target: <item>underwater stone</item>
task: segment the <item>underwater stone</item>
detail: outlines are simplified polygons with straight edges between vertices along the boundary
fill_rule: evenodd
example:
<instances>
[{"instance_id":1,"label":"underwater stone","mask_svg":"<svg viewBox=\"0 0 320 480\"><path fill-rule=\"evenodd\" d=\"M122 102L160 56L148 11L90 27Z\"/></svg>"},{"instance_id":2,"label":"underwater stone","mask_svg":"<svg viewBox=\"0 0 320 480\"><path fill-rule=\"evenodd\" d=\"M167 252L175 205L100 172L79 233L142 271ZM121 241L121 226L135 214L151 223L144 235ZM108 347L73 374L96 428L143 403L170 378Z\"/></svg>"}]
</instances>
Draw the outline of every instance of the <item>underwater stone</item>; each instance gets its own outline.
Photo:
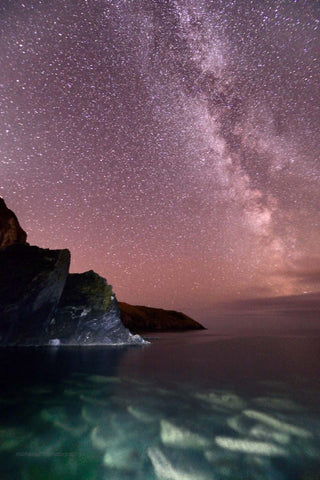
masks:
<instances>
[{"instance_id":1,"label":"underwater stone","mask_svg":"<svg viewBox=\"0 0 320 480\"><path fill-rule=\"evenodd\" d=\"M138 421L125 411L111 415L111 424L113 428L117 433L118 438L122 441L127 442L125 441L139 442L144 439L147 439L151 437L156 433L158 434L158 428L154 429L154 425L150 424L143 424Z\"/></svg>"},{"instance_id":2,"label":"underwater stone","mask_svg":"<svg viewBox=\"0 0 320 480\"><path fill-rule=\"evenodd\" d=\"M143 423L152 423L156 422L160 420L160 413L156 411L146 407L146 408L142 407L142 408L131 405L127 406L127 410L134 418Z\"/></svg>"},{"instance_id":3,"label":"underwater stone","mask_svg":"<svg viewBox=\"0 0 320 480\"><path fill-rule=\"evenodd\" d=\"M208 448L212 443L210 440L196 433L194 433L183 427L179 427L165 420L161 420L160 424L161 430L161 439L164 444L168 446L173 446L177 448L194 449L199 449Z\"/></svg>"},{"instance_id":4,"label":"underwater stone","mask_svg":"<svg viewBox=\"0 0 320 480\"><path fill-rule=\"evenodd\" d=\"M197 393L195 396L198 398L207 402L213 406L221 407L226 409L237 410L241 410L246 407L246 402L237 395L232 393L224 392L211 392L209 393Z\"/></svg>"},{"instance_id":5,"label":"underwater stone","mask_svg":"<svg viewBox=\"0 0 320 480\"><path fill-rule=\"evenodd\" d=\"M122 470L125 472L129 472L138 470L142 463L141 455L140 455L138 450L131 447L121 446L109 446L103 458L103 462L106 467Z\"/></svg>"},{"instance_id":6,"label":"underwater stone","mask_svg":"<svg viewBox=\"0 0 320 480\"><path fill-rule=\"evenodd\" d=\"M201 465L200 461L198 461L185 455L182 455L176 452L164 450L156 447L152 447L148 449L148 455L153 465L156 474L159 479L166 480L215 480L215 476L212 472L212 468L206 468Z\"/></svg>"},{"instance_id":7,"label":"underwater stone","mask_svg":"<svg viewBox=\"0 0 320 480\"><path fill-rule=\"evenodd\" d=\"M253 419L246 416L246 415L240 414L242 415L238 415L231 417L227 418L226 424L233 430L241 434L242 435L249 435L249 433L253 428L257 426L257 422Z\"/></svg>"},{"instance_id":8,"label":"underwater stone","mask_svg":"<svg viewBox=\"0 0 320 480\"><path fill-rule=\"evenodd\" d=\"M86 424L82 423L73 423L69 421L63 421L57 420L53 422L54 426L55 426L63 430L69 434L74 437L79 437L83 435L87 430L88 428Z\"/></svg>"},{"instance_id":9,"label":"underwater stone","mask_svg":"<svg viewBox=\"0 0 320 480\"><path fill-rule=\"evenodd\" d=\"M90 437L93 447L99 450L106 451L110 447L112 447L115 443L119 443L119 439L117 435L117 432L113 429L111 425L99 425L94 428L91 432Z\"/></svg>"},{"instance_id":10,"label":"underwater stone","mask_svg":"<svg viewBox=\"0 0 320 480\"><path fill-rule=\"evenodd\" d=\"M286 450L278 446L266 442L250 441L252 440L234 438L230 437L225 437L219 436L215 438L215 442L218 446L232 451L248 453L249 454L254 454L270 456L284 456L288 454Z\"/></svg>"},{"instance_id":11,"label":"underwater stone","mask_svg":"<svg viewBox=\"0 0 320 480\"><path fill-rule=\"evenodd\" d=\"M294 436L305 438L312 437L312 433L305 429L288 423L280 420L270 415L257 411L247 409L243 413L247 416L258 421L276 429Z\"/></svg>"},{"instance_id":12,"label":"underwater stone","mask_svg":"<svg viewBox=\"0 0 320 480\"><path fill-rule=\"evenodd\" d=\"M262 440L271 441L283 444L287 444L290 442L290 438L289 434L279 431L274 430L269 427L264 425L259 424L251 428L249 432L250 435Z\"/></svg>"}]
</instances>

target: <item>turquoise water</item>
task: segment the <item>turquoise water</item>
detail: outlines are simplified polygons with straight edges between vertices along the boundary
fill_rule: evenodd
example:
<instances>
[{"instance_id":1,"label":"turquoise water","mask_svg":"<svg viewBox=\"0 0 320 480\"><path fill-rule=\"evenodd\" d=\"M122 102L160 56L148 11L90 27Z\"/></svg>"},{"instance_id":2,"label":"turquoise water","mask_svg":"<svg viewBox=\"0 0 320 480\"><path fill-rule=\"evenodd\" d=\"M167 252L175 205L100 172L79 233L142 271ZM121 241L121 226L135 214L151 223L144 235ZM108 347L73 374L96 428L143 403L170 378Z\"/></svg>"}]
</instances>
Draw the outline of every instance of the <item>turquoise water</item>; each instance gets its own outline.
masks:
<instances>
[{"instance_id":1,"label":"turquoise water","mask_svg":"<svg viewBox=\"0 0 320 480\"><path fill-rule=\"evenodd\" d=\"M315 480L320 478L320 341L319 337L217 337L208 332L153 335L150 345L139 347L30 348L0 349L1 379L0 480L24 479L149 480L159 479L184 480L230 479L235 480Z\"/></svg>"}]
</instances>

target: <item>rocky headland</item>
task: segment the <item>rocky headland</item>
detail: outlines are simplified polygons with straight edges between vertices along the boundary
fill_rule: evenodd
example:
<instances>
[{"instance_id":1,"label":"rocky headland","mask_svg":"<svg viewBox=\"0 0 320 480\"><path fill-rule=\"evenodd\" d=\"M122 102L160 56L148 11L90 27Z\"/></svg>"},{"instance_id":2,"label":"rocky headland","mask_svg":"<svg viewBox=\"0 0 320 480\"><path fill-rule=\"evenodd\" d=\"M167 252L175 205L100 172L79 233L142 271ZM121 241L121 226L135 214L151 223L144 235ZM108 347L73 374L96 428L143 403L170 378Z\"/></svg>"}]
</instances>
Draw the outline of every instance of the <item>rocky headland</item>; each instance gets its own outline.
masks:
<instances>
[{"instance_id":1,"label":"rocky headland","mask_svg":"<svg viewBox=\"0 0 320 480\"><path fill-rule=\"evenodd\" d=\"M84 345L101 344L105 345L132 344L142 344L146 342L138 335L132 335L121 321L119 307L111 285L108 285L106 280L93 271L77 274L69 274L70 254L68 249L56 250L44 249L37 246L30 246L27 242L27 235L21 227L15 214L7 208L4 200L0 197L0 345L7 346L30 345Z\"/></svg>"},{"instance_id":2,"label":"rocky headland","mask_svg":"<svg viewBox=\"0 0 320 480\"><path fill-rule=\"evenodd\" d=\"M122 303L120 309L111 285L103 278L93 271L76 274L69 273L70 253L68 249L54 250L31 246L27 243L27 234L21 227L15 214L7 208L4 199L0 199L0 345L10 346L27 345L97 345L140 344L147 343L138 335L131 334L129 330L134 332L147 331L199 329L204 327L181 313L146 307L137 307Z\"/></svg>"},{"instance_id":3,"label":"rocky headland","mask_svg":"<svg viewBox=\"0 0 320 480\"><path fill-rule=\"evenodd\" d=\"M119 302L121 318L124 325L133 332L170 331L198 330L205 329L202 325L186 315L180 312L143 306L134 306L123 302Z\"/></svg>"}]
</instances>

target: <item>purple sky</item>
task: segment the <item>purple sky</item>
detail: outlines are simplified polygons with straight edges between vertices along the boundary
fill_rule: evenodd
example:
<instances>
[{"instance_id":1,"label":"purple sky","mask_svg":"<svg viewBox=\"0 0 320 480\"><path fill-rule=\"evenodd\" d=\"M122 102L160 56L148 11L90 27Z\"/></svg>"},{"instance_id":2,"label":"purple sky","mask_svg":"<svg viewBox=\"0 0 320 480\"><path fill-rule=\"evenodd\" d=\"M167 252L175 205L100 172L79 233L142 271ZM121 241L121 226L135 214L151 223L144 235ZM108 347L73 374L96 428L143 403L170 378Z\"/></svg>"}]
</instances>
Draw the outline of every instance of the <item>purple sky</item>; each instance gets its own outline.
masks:
<instances>
[{"instance_id":1,"label":"purple sky","mask_svg":"<svg viewBox=\"0 0 320 480\"><path fill-rule=\"evenodd\" d=\"M208 318L216 303L251 297L268 297L316 292L320 290L320 195L319 122L320 118L319 3L307 1L193 0L2 0L0 7L0 192L9 207L16 213L32 244L53 248L70 248L72 255L72 271L96 270L112 284L119 299L131 303L179 309L200 320Z\"/></svg>"}]
</instances>

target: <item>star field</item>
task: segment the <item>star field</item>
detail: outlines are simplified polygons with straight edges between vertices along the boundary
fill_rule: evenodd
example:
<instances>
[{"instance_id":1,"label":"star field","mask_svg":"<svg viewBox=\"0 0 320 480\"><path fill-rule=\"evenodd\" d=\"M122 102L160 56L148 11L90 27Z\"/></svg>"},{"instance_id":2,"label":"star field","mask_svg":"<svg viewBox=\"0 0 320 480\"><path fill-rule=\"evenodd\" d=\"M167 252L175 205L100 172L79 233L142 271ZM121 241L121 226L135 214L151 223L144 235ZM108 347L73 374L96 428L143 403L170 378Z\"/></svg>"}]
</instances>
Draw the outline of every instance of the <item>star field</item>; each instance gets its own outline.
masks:
<instances>
[{"instance_id":1,"label":"star field","mask_svg":"<svg viewBox=\"0 0 320 480\"><path fill-rule=\"evenodd\" d=\"M319 3L305 0L252 1L248 0L56 0L2 0L0 7L0 192L9 207L15 211L30 243L51 248L70 248L72 256L72 271L96 270L112 284L119 299L132 303L179 309L200 319L208 319L215 302L240 298L288 295L320 291L319 215L320 199L319 123L320 119Z\"/></svg>"}]
</instances>

